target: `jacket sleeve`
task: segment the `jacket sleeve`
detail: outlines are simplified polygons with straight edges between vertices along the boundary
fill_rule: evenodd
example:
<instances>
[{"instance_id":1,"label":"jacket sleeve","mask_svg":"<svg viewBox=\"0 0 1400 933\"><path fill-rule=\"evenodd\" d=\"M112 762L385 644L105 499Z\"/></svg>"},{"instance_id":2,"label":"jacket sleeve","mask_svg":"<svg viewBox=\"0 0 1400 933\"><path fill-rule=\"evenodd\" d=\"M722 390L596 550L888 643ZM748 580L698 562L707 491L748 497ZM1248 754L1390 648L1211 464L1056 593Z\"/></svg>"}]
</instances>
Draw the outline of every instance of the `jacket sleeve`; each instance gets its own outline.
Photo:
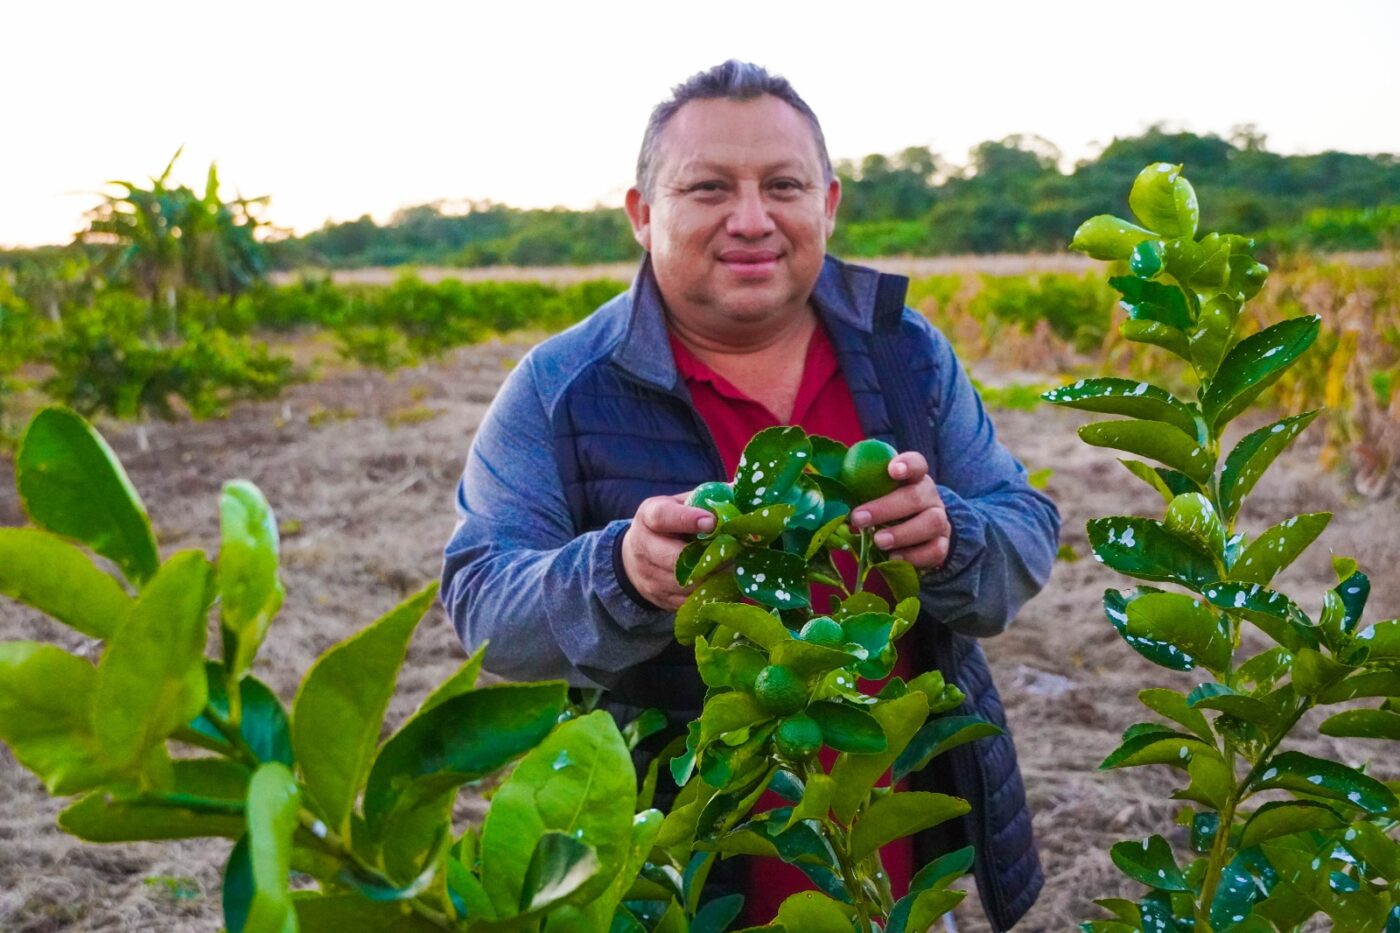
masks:
<instances>
[{"instance_id":1,"label":"jacket sleeve","mask_svg":"<svg viewBox=\"0 0 1400 933\"><path fill-rule=\"evenodd\" d=\"M953 531L948 558L942 567L924 576L920 595L924 609L959 634L982 637L1002 633L1018 611L1048 580L1057 552L1061 516L1049 498L1028 484L1025 469L1001 443L976 391L947 339L921 316L914 316L933 344L934 361L931 409L935 451L931 467Z\"/></svg>"},{"instance_id":2,"label":"jacket sleeve","mask_svg":"<svg viewBox=\"0 0 1400 933\"><path fill-rule=\"evenodd\" d=\"M514 680L565 679L575 686L609 686L614 674L660 653L672 639L672 615L643 601L621 574L620 542L631 522L622 519L580 534L573 525L555 456L555 442L548 412L538 388L530 355L511 373L489 409L473 441L456 494L457 525L444 553L442 600L463 645L470 651L489 641L484 666L489 671Z\"/></svg>"}]
</instances>

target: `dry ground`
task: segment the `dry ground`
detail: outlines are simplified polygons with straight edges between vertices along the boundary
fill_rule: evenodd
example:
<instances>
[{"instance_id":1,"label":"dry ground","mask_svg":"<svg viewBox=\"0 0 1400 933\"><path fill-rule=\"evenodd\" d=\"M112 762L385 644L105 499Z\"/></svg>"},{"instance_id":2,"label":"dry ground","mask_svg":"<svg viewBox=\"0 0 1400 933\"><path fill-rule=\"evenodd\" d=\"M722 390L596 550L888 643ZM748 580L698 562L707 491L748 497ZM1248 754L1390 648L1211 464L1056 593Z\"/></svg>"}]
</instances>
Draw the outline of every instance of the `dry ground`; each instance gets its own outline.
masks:
<instances>
[{"instance_id":1,"label":"dry ground","mask_svg":"<svg viewBox=\"0 0 1400 933\"><path fill-rule=\"evenodd\" d=\"M134 428L117 424L103 426L147 503L165 549L217 546L217 490L225 478L248 477L263 489L283 524L287 600L257 671L288 701L313 656L382 612L437 573L441 546L452 529L452 487L474 430L505 372L526 347L492 343L392 377L347 371L289 391L283 401L239 407L227 420L150 426L150 451L138 452ZM1141 661L1112 631L1098 607L1102 590L1120 581L1091 559L1059 563L1049 588L1027 606L1010 632L986 643L1019 746L1049 880L1040 902L1019 930L1064 931L1093 913L1090 898L1115 893L1119 881L1104 851L1119 839L1172 831L1165 776L1152 769L1100 774L1093 769L1140 713L1133 695L1154 682L1184 688L1194 682ZM55 829L56 803L0 749L0 931L219 929L219 871L229 846L222 842L103 846L82 845ZM1319 473L1308 450L1286 457L1256 497L1246 523L1255 528L1300 511L1331 509L1339 514L1320 545L1288 574L1285 590L1318 594L1301 601L1312 610L1328 577L1327 550L1360 556L1375 582L1371 619L1400 615L1400 542L1395 501L1365 502L1350 496L1341 477ZM1084 555L1086 518L1118 512L1159 513L1154 496L1120 469L1106 451L1087 448L1074 437L1075 415L1052 410L997 415L1003 440L1033 468L1054 468L1049 490L1065 513L1064 540ZM435 610L417 634L400 686L402 713L458 664L463 654L442 614ZM0 639L57 639L70 649L90 653L97 647L8 602L0 605ZM21 522L9 461L0 461L0 525ZM959 915L963 930L985 929L975 908ZM1382 774L1396 778L1400 766L1378 762ZM1359 761L1370 749L1347 748L1344 756Z\"/></svg>"}]
</instances>

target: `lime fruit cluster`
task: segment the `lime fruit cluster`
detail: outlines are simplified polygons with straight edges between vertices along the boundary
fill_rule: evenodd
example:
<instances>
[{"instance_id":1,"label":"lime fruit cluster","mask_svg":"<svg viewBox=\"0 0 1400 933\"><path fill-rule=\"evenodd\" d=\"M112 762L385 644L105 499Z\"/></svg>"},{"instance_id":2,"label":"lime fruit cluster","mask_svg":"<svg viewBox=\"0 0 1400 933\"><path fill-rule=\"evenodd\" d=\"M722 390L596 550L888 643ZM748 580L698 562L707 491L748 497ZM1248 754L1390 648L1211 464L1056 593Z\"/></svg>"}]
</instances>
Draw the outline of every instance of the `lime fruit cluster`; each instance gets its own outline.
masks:
<instances>
[{"instance_id":1,"label":"lime fruit cluster","mask_svg":"<svg viewBox=\"0 0 1400 933\"><path fill-rule=\"evenodd\" d=\"M807 705L808 691L805 681L789 667L779 664L770 664L760 670L754 682L753 692L759 706L766 713L776 716L789 716L804 709Z\"/></svg>"},{"instance_id":2,"label":"lime fruit cluster","mask_svg":"<svg viewBox=\"0 0 1400 933\"><path fill-rule=\"evenodd\" d=\"M804 760L819 752L823 742L823 735L819 725L812 717L804 713L797 713L782 720L773 734L773 741L779 752L791 760L796 761Z\"/></svg>"}]
</instances>

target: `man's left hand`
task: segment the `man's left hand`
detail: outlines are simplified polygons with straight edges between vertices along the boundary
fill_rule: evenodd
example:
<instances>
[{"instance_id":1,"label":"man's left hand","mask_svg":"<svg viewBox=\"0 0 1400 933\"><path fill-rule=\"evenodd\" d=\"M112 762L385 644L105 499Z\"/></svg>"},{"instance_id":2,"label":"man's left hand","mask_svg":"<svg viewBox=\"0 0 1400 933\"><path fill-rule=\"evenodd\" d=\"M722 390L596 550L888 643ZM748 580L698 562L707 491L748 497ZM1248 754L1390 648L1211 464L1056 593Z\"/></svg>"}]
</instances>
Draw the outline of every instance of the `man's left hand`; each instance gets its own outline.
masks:
<instances>
[{"instance_id":1,"label":"man's left hand","mask_svg":"<svg viewBox=\"0 0 1400 933\"><path fill-rule=\"evenodd\" d=\"M898 488L882 497L857 506L851 516L854 529L877 528L874 543L891 558L907 561L920 571L941 567L948 555L951 533L951 527L944 504L928 471L927 461L919 452L902 452L891 460L888 469L890 477L901 483Z\"/></svg>"}]
</instances>

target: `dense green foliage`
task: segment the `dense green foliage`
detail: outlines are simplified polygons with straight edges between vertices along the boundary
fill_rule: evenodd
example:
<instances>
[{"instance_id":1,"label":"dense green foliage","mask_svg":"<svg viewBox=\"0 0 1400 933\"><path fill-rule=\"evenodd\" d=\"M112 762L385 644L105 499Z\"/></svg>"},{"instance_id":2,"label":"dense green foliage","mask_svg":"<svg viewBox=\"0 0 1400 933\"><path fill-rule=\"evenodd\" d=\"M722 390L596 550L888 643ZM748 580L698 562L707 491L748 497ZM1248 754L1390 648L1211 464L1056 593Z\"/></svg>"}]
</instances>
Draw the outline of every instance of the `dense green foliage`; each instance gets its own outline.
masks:
<instances>
[{"instance_id":1,"label":"dense green foliage","mask_svg":"<svg viewBox=\"0 0 1400 933\"><path fill-rule=\"evenodd\" d=\"M1117 378L1087 378L1045 394L1055 404L1124 418L1087 424L1078 432L1087 443L1155 461L1121 460L1127 470L1162 495L1164 519L1114 516L1090 520L1087 533L1097 560L1148 585L1105 592L1104 609L1111 624L1135 651L1161 668L1210 675L1190 690L1145 689L1139 699L1158 719L1131 726L1100 768L1163 766L1179 769L1184 784L1171 796L1186 803L1176 821L1189 830L1189 856L1183 865L1164 834L1113 846L1111 859L1129 878L1151 889L1141 900L1109 898L1098 901L1113 917L1082 926L1093 933L1178 929L1246 933L1296 930L1320 913L1332 929L1354 933L1400 929L1400 783L1391 772L1400 735L1400 619L1361 626L1370 584L1353 559L1334 556L1337 585L1322 594L1320 613L1313 617L1274 582L1325 529L1330 513L1300 513L1256 532L1236 529L1250 494L1269 466L1318 415L1316 409L1293 415L1245 434L1226 452L1225 429L1288 371L1318 338L1320 318L1310 315L1288 318L1249 335L1240 330L1242 308L1263 289L1268 270L1253 257L1254 242L1236 235L1199 235L1200 212L1194 190L1175 166L1157 162L1140 173L1128 201L1140 225L1104 214L1081 224L1072 246L1098 259L1128 264L1128 272L1109 279L1129 312L1121 336L1164 350L1183 361L1194 400L1148 382ZM1352 766L1285 746L1309 736L1305 716L1333 706L1318 728L1323 735L1376 741L1379 769Z\"/></svg>"},{"instance_id":2,"label":"dense green foliage","mask_svg":"<svg viewBox=\"0 0 1400 933\"><path fill-rule=\"evenodd\" d=\"M1098 156L1062 173L1058 149L1039 137L1014 136L974 147L965 165L957 165L920 146L838 165L845 193L831 250L838 255L862 256L1053 252L1063 249L1080 217L1112 210L1118 196L1117 179L1147 162L1186 163L1212 207L1201 219L1205 229L1234 229L1261 236L1268 247L1365 250L1396 241L1395 208L1376 205L1400 205L1400 161L1391 155L1371 156L1334 152L1292 157L1268 151L1263 138L1246 127L1229 139L1153 128L1138 136L1115 139ZM272 259L279 268L312 265L355 267L412 263L454 266L580 264L636 259L640 254L621 209L521 210L483 202L462 213L449 213L438 203L404 209L383 226L366 216L272 245Z\"/></svg>"},{"instance_id":3,"label":"dense green foliage","mask_svg":"<svg viewBox=\"0 0 1400 933\"><path fill-rule=\"evenodd\" d=\"M707 692L703 710L669 764L681 791L657 841L680 854L692 850L779 857L801 870L818 890L789 897L768 929L865 933L875 920L886 933L920 932L962 900L964 893L948 887L973 864L972 847L948 854L924 867L897 901L879 856L880 846L967 814L968 802L942 794L902 789L895 784L952 748L1001 731L976 715L943 715L958 709L965 697L936 670L905 679L892 675L898 655L896 644L919 616L919 577L910 563L888 559L873 543L874 529L852 530L851 509L897 485L887 474L892 449L879 441L863 441L851 448L795 427L775 427L756 434L744 450L732 484L709 483L692 493L692 503L715 513L716 527L684 548L676 564L677 582L695 588L676 615L676 637L693 649ZM770 788L787 802L774 810L751 811ZM830 607L816 606L813 583L833 588ZM871 590L875 579L882 579L894 604ZM837 752L829 766L818 754L824 746Z\"/></svg>"}]
</instances>

